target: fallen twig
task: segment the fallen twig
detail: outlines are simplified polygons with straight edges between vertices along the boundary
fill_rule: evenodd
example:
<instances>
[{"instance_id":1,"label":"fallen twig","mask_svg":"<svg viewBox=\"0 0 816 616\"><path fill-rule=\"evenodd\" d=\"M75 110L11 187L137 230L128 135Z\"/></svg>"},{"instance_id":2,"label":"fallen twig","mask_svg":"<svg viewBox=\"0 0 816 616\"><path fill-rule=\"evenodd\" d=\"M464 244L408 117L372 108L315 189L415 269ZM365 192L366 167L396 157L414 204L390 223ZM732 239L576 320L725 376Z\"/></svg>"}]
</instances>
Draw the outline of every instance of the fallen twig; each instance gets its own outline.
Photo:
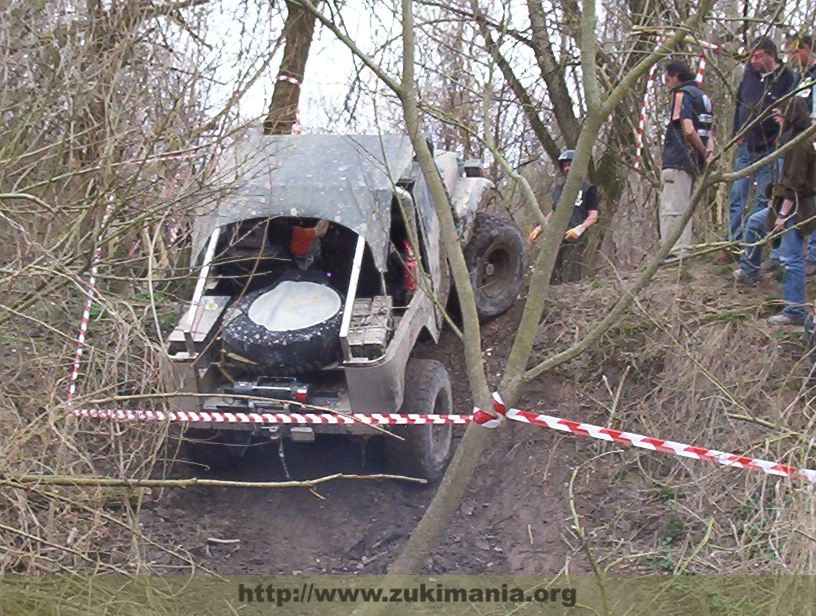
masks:
<instances>
[{"instance_id":1,"label":"fallen twig","mask_svg":"<svg viewBox=\"0 0 816 616\"><path fill-rule=\"evenodd\" d=\"M83 476L76 477L55 475L28 475L0 477L0 485L28 483L82 487L118 487L125 488L148 487L180 488L197 487L209 487L279 489L300 488L312 489L316 486L336 480L398 480L421 484L426 484L428 480L398 475L383 474L369 475L352 475L340 473L303 481L257 482L233 481L226 480L193 478L183 479L121 479L105 477Z\"/></svg>"}]
</instances>

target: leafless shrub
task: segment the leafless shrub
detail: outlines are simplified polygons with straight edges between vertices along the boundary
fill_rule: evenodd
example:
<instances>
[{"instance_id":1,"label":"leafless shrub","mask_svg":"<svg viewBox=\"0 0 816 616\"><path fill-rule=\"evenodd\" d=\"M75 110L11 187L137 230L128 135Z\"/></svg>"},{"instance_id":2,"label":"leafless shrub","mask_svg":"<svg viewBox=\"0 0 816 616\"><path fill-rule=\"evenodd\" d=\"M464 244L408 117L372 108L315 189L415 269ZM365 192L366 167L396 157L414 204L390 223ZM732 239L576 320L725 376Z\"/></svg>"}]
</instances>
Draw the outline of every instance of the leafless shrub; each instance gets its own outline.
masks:
<instances>
[{"instance_id":1,"label":"leafless shrub","mask_svg":"<svg viewBox=\"0 0 816 616\"><path fill-rule=\"evenodd\" d=\"M64 0L56 3L11 2L0 14L0 46L4 68L0 74L0 244L2 252L0 315L0 379L3 396L0 430L0 474L4 479L0 499L0 571L36 573L83 570L146 571L142 549L152 543L139 529L139 510L150 492L92 488L81 490L14 483L13 477L23 474L102 475L131 478L165 475L171 450L165 450L165 425L107 424L74 420L67 412L71 371L92 266L98 267L86 343L73 406L116 395L148 396L132 406L161 407L165 401L148 397L163 390L167 368L160 340L178 314L176 294L190 258L187 225L194 209L210 201L212 164L229 117L213 108L211 47L199 37L205 32L203 3L79 2ZM158 545L175 564L190 564L188 556ZM237 83L235 97L253 76L250 70Z\"/></svg>"}]
</instances>

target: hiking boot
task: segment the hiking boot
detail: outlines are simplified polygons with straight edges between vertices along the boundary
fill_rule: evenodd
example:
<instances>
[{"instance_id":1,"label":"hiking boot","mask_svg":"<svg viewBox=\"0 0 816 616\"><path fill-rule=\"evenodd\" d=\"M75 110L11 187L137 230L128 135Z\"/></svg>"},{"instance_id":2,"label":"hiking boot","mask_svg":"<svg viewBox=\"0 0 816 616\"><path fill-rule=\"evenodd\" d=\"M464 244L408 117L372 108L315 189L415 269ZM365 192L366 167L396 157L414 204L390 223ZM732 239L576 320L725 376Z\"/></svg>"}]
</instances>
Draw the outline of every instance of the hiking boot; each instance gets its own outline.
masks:
<instances>
[{"instance_id":1,"label":"hiking boot","mask_svg":"<svg viewBox=\"0 0 816 616\"><path fill-rule=\"evenodd\" d=\"M805 270L805 275L807 276L811 276L816 275L816 261L806 261Z\"/></svg>"},{"instance_id":2,"label":"hiking boot","mask_svg":"<svg viewBox=\"0 0 816 616\"><path fill-rule=\"evenodd\" d=\"M758 283L758 276L751 276L743 271L742 269L736 269L733 273L734 278L736 283L740 285L749 286L756 286Z\"/></svg>"},{"instance_id":3,"label":"hiking boot","mask_svg":"<svg viewBox=\"0 0 816 616\"><path fill-rule=\"evenodd\" d=\"M767 321L770 325L777 326L801 326L805 323L803 318L795 318L780 312L779 314L768 317Z\"/></svg>"},{"instance_id":4,"label":"hiking boot","mask_svg":"<svg viewBox=\"0 0 816 616\"><path fill-rule=\"evenodd\" d=\"M737 256L729 249L722 249L714 260L718 263L724 264L731 263L739 261L738 260Z\"/></svg>"},{"instance_id":5,"label":"hiking boot","mask_svg":"<svg viewBox=\"0 0 816 616\"><path fill-rule=\"evenodd\" d=\"M780 268L780 263L779 259L773 258L768 258L761 263L760 268L760 272L763 274L767 274L775 271ZM816 270L813 271L816 273ZM816 266L816 264L813 265Z\"/></svg>"}]
</instances>

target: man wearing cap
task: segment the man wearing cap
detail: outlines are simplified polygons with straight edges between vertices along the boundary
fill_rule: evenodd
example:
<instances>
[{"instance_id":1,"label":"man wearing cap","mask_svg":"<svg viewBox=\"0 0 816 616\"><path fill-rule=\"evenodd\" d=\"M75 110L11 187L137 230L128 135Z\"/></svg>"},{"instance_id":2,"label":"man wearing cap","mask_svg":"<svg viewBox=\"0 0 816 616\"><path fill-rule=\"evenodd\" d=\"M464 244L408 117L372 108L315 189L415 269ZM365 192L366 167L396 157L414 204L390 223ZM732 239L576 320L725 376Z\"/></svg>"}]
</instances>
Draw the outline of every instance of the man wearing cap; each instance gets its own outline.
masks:
<instances>
[{"instance_id":1,"label":"man wearing cap","mask_svg":"<svg viewBox=\"0 0 816 616\"><path fill-rule=\"evenodd\" d=\"M760 37L753 44L750 58L738 89L733 129L735 136L739 135L739 142L734 168L736 173L775 151L779 127L767 110L792 91L796 81L793 72L778 61L776 45L768 37ZM748 198L750 186L755 182L755 211L767 207L766 187L771 180L773 163L767 165L747 176L734 181L731 188L730 215L730 229L728 239L736 241L742 238L742 221ZM724 250L717 259L721 262L727 262L734 258L730 251ZM746 217L753 212L748 210Z\"/></svg>"},{"instance_id":2,"label":"man wearing cap","mask_svg":"<svg viewBox=\"0 0 816 616\"><path fill-rule=\"evenodd\" d=\"M580 279L583 251L586 245L586 238L582 237L585 231L597 221L598 215L598 200L597 187L586 180L572 210L568 229L565 235L558 253L552 277L552 283L557 284L564 282L571 282ZM575 153L572 149L562 152L557 159L562 176L566 178L569 173ZM552 197L553 212L557 206L563 192L564 182L558 182L553 190ZM530 241L535 241L541 233L543 227L539 224L529 235ZM547 222L551 217L552 211L546 217Z\"/></svg>"},{"instance_id":3,"label":"man wearing cap","mask_svg":"<svg viewBox=\"0 0 816 616\"><path fill-rule=\"evenodd\" d=\"M665 244L678 227L689 205L695 178L713 158L711 131L713 120L713 107L709 98L696 82L687 63L680 60L671 60L664 66L664 81L671 94L671 101L663 151L661 176L662 186L659 204L659 220L661 244ZM671 249L672 256L684 256L685 248L692 243L691 221L688 220L677 242Z\"/></svg>"}]
</instances>

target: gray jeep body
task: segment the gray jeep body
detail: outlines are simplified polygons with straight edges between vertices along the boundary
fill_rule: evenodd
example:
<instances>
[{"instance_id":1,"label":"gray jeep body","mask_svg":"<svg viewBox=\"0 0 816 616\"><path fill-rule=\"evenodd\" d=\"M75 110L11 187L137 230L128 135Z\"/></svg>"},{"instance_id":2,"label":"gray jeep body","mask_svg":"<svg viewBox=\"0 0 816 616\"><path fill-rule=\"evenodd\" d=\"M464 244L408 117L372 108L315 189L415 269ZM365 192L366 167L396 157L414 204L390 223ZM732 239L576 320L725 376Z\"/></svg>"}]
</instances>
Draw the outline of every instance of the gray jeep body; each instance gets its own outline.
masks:
<instances>
[{"instance_id":1,"label":"gray jeep body","mask_svg":"<svg viewBox=\"0 0 816 616\"><path fill-rule=\"evenodd\" d=\"M406 366L421 332L437 341L450 283L436 210L406 135L330 135L268 136L250 128L219 161L218 188L212 204L200 209L193 232L196 287L187 309L167 340L167 354L174 364L178 391L197 395L179 395L174 404L183 410L221 412L314 412L314 408L340 412L377 413L399 412L404 400ZM272 261L266 257L271 243L269 222L305 221L311 224L320 219L329 220L333 243L322 241L322 262L337 270L338 291L344 300L340 335L341 358L302 374L255 368L249 376L225 367L220 333L225 315L239 298L260 285L267 264L288 259L279 252ZM440 152L435 157L453 205L460 243L466 244L472 235L477 209L492 191L493 183L483 177L470 177L454 153ZM376 434L372 428L362 425L294 425L199 422L190 427L309 441L318 433ZM405 244L410 244L418 265L418 286L414 292L393 291L403 276ZM220 277L226 264L245 259L250 272L229 289Z\"/></svg>"}]
</instances>

